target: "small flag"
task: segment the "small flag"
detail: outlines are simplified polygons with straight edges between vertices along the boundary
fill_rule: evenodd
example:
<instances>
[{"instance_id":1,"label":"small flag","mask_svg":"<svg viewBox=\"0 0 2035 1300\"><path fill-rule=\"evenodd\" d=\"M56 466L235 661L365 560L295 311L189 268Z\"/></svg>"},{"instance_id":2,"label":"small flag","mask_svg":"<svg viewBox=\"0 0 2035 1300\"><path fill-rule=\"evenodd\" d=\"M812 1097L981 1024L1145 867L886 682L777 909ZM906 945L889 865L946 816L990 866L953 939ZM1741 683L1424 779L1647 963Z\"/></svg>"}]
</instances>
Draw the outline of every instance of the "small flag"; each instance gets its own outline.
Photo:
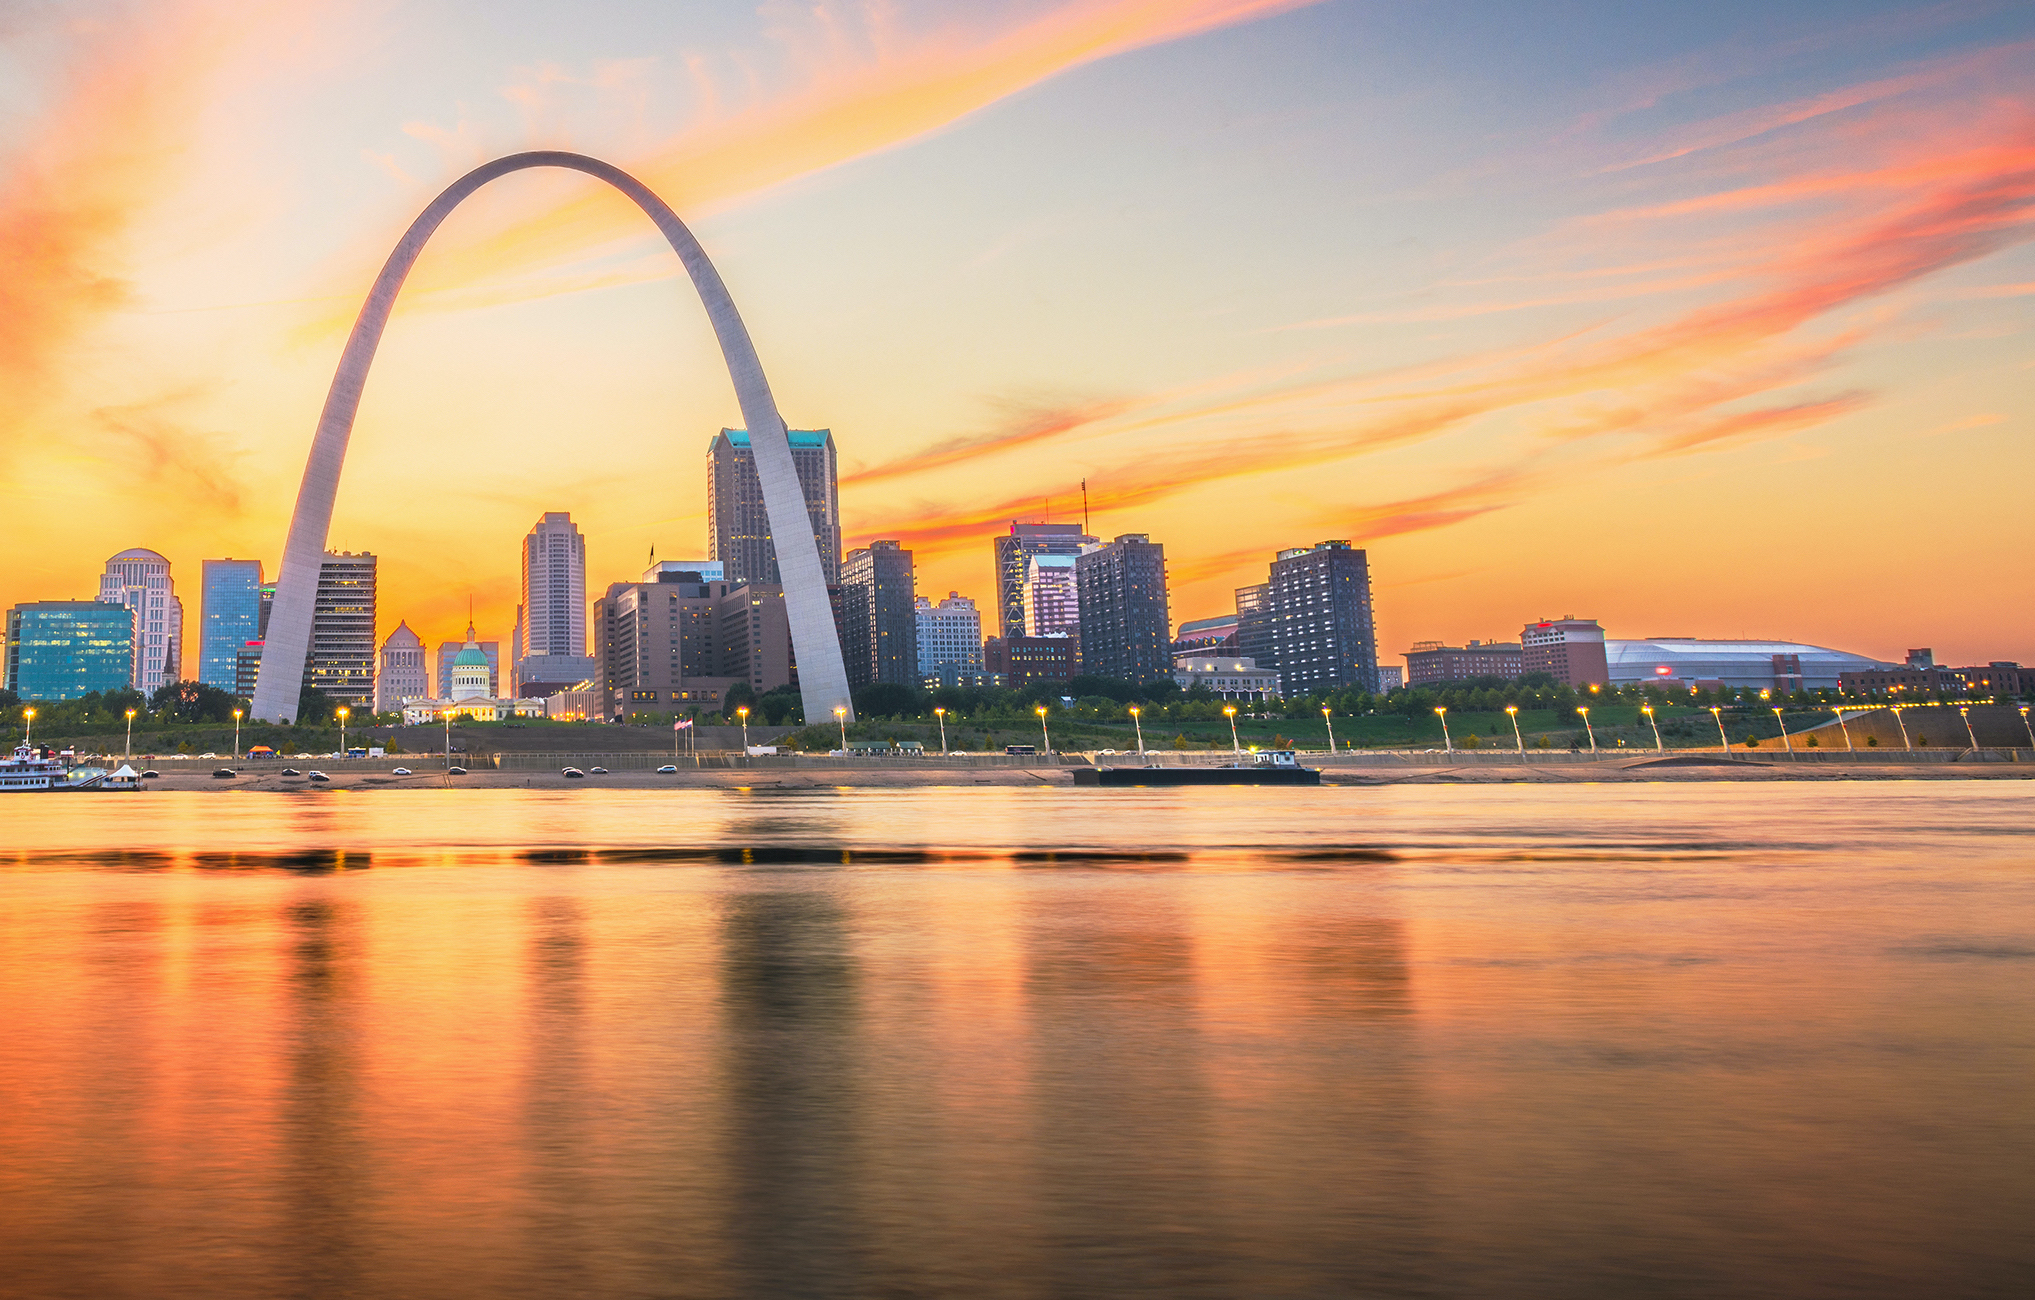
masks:
<instances>
[{"instance_id":1,"label":"small flag","mask_svg":"<svg viewBox=\"0 0 2035 1300\"><path fill-rule=\"evenodd\" d=\"M674 731L689 729L693 727L693 720L689 719L674 721Z\"/></svg>"}]
</instances>

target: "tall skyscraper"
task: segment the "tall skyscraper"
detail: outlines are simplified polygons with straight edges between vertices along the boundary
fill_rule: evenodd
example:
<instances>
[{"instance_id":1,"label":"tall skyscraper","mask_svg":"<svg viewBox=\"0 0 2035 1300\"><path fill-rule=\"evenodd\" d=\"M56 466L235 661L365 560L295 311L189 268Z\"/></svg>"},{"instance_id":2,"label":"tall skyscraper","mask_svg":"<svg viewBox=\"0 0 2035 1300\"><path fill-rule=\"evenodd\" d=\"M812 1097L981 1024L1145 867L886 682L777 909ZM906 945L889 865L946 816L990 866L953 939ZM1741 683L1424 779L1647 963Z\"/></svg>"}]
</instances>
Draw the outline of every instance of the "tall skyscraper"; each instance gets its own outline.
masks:
<instances>
[{"instance_id":1,"label":"tall skyscraper","mask_svg":"<svg viewBox=\"0 0 2035 1300\"><path fill-rule=\"evenodd\" d=\"M748 432L724 428L711 440L709 450L709 558L723 562L725 580L733 584L782 583ZM842 558L836 449L830 430L788 430L787 435L827 583L838 583Z\"/></svg>"},{"instance_id":2,"label":"tall skyscraper","mask_svg":"<svg viewBox=\"0 0 2035 1300\"><path fill-rule=\"evenodd\" d=\"M918 663L918 672L921 679L941 677L943 668L955 670L944 675L948 677L979 674L984 671L983 648L980 613L973 599L950 592L949 596L936 604L928 597L918 597L915 602Z\"/></svg>"},{"instance_id":3,"label":"tall skyscraper","mask_svg":"<svg viewBox=\"0 0 2035 1300\"><path fill-rule=\"evenodd\" d=\"M1234 654L1250 658L1261 668L1277 667L1277 651L1273 629L1271 587L1268 582L1235 589L1237 623Z\"/></svg>"},{"instance_id":4,"label":"tall skyscraper","mask_svg":"<svg viewBox=\"0 0 2035 1300\"><path fill-rule=\"evenodd\" d=\"M123 604L98 600L28 602L11 608L6 613L3 685L25 701L56 701L76 699L90 693L120 691L132 687L135 614Z\"/></svg>"},{"instance_id":5,"label":"tall skyscraper","mask_svg":"<svg viewBox=\"0 0 2035 1300\"><path fill-rule=\"evenodd\" d=\"M1030 635L1078 634L1080 619L1079 601L1075 578L1076 556L1047 554L1030 556L1027 567L1025 598L1027 628Z\"/></svg>"},{"instance_id":6,"label":"tall skyscraper","mask_svg":"<svg viewBox=\"0 0 2035 1300\"><path fill-rule=\"evenodd\" d=\"M1075 524L1023 524L1012 521L1009 533L995 536L992 542L996 572L999 635L1005 638L1026 635L1030 630L1026 615L1026 592L1030 558L1041 555L1078 556L1084 547L1094 545L1097 539Z\"/></svg>"},{"instance_id":7,"label":"tall skyscraper","mask_svg":"<svg viewBox=\"0 0 2035 1300\"><path fill-rule=\"evenodd\" d=\"M594 661L588 653L584 539L567 512L546 512L525 538L522 556L522 600L512 651L512 693L518 697L540 698L571 687L594 676Z\"/></svg>"},{"instance_id":8,"label":"tall skyscraper","mask_svg":"<svg viewBox=\"0 0 2035 1300\"><path fill-rule=\"evenodd\" d=\"M372 553L325 552L314 607L311 645L305 668L305 682L336 703L354 709L372 709L377 650L373 639L376 619L378 559Z\"/></svg>"},{"instance_id":9,"label":"tall skyscraper","mask_svg":"<svg viewBox=\"0 0 2035 1300\"><path fill-rule=\"evenodd\" d=\"M661 570L653 581L611 584L593 607L596 678L607 717L640 713L721 712L730 688L743 681L759 694L793 682L789 623L781 587L773 584L736 584L703 578L694 570Z\"/></svg>"},{"instance_id":10,"label":"tall skyscraper","mask_svg":"<svg viewBox=\"0 0 2035 1300\"><path fill-rule=\"evenodd\" d=\"M1268 583L1274 655L1284 693L1294 697L1322 690L1350 688L1378 690L1378 668L1371 593L1366 551L1352 548L1348 541L1332 540L1310 547L1280 551L1272 564Z\"/></svg>"},{"instance_id":11,"label":"tall skyscraper","mask_svg":"<svg viewBox=\"0 0 2035 1300\"><path fill-rule=\"evenodd\" d=\"M1076 559L1075 574L1079 600L1081 673L1139 682L1172 676L1170 621L1163 546L1140 534L1125 534L1110 543L1090 549Z\"/></svg>"},{"instance_id":12,"label":"tall skyscraper","mask_svg":"<svg viewBox=\"0 0 2035 1300\"><path fill-rule=\"evenodd\" d=\"M882 682L915 687L919 682L916 603L912 553L894 540L881 540L848 553L841 570L841 609L843 654L851 689Z\"/></svg>"},{"instance_id":13,"label":"tall skyscraper","mask_svg":"<svg viewBox=\"0 0 2035 1300\"><path fill-rule=\"evenodd\" d=\"M425 661L425 642L404 621L384 641L381 647L375 685L375 712L400 712L406 699L430 698L430 680Z\"/></svg>"},{"instance_id":14,"label":"tall skyscraper","mask_svg":"<svg viewBox=\"0 0 2035 1300\"><path fill-rule=\"evenodd\" d=\"M149 696L166 683L180 680L183 618L181 601L176 597L167 558L152 550L134 548L118 553L108 561L100 582L99 601L124 605L134 614L135 628L131 685Z\"/></svg>"},{"instance_id":15,"label":"tall skyscraper","mask_svg":"<svg viewBox=\"0 0 2035 1300\"><path fill-rule=\"evenodd\" d=\"M237 690L236 661L248 642L262 639L263 579L262 562L227 559L207 559L202 562L199 682L231 692Z\"/></svg>"}]
</instances>

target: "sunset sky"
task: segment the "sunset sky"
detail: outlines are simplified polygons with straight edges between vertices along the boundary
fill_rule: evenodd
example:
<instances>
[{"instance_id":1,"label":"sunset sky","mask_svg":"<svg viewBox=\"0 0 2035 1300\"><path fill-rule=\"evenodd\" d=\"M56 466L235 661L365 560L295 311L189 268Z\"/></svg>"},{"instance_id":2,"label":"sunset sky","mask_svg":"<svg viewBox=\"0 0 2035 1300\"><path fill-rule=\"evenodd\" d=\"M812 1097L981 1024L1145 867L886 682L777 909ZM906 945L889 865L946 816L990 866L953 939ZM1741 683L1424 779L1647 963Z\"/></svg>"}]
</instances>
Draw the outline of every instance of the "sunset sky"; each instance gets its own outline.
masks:
<instances>
[{"instance_id":1,"label":"sunset sky","mask_svg":"<svg viewBox=\"0 0 2035 1300\"><path fill-rule=\"evenodd\" d=\"M1348 0L1087 0L631 3L0 0L0 477L10 509L0 602L89 597L108 554L147 545L172 559L194 660L202 558L278 560L309 441L347 326L394 239L438 189L488 157L537 147L586 151L636 172L691 222L741 307L788 422L835 431L849 545L895 536L917 551L922 595L957 589L992 608L989 537L1014 518L1076 520L1085 477L1096 533L1148 532L1168 549L1175 621L1224 613L1277 549L1343 537L1369 548L1384 661L1421 639L1510 638L1533 616L1597 616L1613 636L1784 636L1890 658L1925 644L1946 661L2035 660L2035 614L2025 562L2035 535L2035 9L2024 3L1355 3ZM740 413L696 296L641 213L584 176L527 172L493 184L454 215L419 262L370 379L340 492L331 544L382 556L381 632L405 618L433 643L460 630L471 595L484 637L509 638L521 537L545 510L569 510L588 537L590 589L705 550L705 448Z\"/></svg>"}]
</instances>

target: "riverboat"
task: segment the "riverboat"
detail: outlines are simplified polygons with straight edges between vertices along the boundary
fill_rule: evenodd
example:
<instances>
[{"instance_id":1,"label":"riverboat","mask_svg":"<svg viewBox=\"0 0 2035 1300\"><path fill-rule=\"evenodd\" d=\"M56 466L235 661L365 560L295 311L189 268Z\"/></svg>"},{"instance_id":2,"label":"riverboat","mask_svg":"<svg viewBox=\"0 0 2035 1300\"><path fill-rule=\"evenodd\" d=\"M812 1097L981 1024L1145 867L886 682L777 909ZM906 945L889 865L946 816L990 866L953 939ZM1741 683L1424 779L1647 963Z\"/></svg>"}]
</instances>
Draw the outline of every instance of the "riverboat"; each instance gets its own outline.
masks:
<instances>
[{"instance_id":1,"label":"riverboat","mask_svg":"<svg viewBox=\"0 0 2035 1300\"><path fill-rule=\"evenodd\" d=\"M12 759L0 759L0 792L57 790L68 788L68 764L60 758L48 757L34 746L25 742L15 747Z\"/></svg>"},{"instance_id":2,"label":"riverboat","mask_svg":"<svg viewBox=\"0 0 2035 1300\"><path fill-rule=\"evenodd\" d=\"M1073 774L1075 785L1119 787L1142 786L1281 785L1320 785L1321 771L1300 765L1293 750L1255 752L1246 759L1219 766L1160 766L1075 768Z\"/></svg>"}]
</instances>

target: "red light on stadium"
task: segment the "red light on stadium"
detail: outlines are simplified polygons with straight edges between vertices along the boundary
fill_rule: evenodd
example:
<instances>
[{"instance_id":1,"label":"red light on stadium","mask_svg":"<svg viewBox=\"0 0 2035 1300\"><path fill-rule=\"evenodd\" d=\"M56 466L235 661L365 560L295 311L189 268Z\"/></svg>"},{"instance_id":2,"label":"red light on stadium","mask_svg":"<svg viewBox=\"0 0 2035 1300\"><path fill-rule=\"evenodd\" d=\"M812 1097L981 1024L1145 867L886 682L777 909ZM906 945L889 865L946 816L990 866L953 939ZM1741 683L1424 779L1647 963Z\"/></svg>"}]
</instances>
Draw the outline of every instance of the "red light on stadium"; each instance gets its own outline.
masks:
<instances>
[{"instance_id":1,"label":"red light on stadium","mask_svg":"<svg viewBox=\"0 0 2035 1300\"><path fill-rule=\"evenodd\" d=\"M1654 671L1657 675L1664 676L1672 675L1673 670L1671 666L1661 665L1656 667Z\"/></svg>"}]
</instances>

